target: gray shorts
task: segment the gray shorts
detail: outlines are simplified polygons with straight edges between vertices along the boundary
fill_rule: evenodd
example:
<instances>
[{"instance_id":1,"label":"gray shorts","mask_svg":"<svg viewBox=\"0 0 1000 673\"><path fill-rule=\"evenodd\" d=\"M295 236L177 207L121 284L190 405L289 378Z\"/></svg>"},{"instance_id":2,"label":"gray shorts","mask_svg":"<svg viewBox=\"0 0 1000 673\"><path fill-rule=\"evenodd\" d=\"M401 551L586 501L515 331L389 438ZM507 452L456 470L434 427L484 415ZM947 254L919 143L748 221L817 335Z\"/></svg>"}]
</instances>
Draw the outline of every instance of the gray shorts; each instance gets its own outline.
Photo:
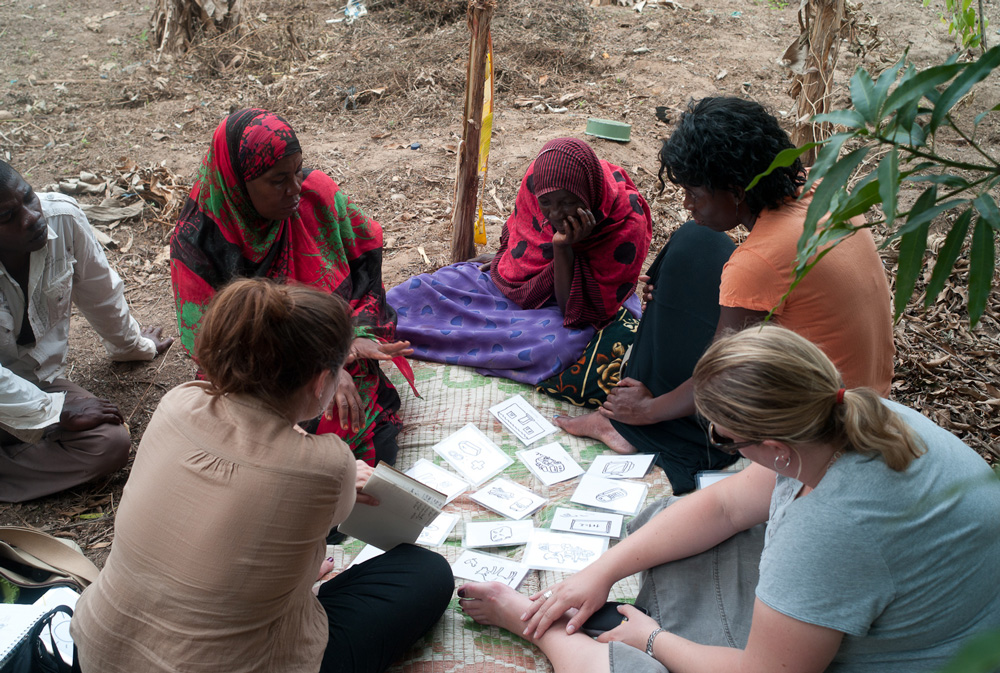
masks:
<instances>
[{"instance_id":1,"label":"gray shorts","mask_svg":"<svg viewBox=\"0 0 1000 673\"><path fill-rule=\"evenodd\" d=\"M665 630L700 644L744 648L748 639L758 578L758 569L766 527L762 524L736 535L710 550L698 555L652 568L642 574L640 591L635 604L644 608ZM642 651L620 642L612 642L610 646L610 669L612 673L667 673L667 669ZM669 497L646 508L627 526L630 534L679 498Z\"/></svg>"}]
</instances>

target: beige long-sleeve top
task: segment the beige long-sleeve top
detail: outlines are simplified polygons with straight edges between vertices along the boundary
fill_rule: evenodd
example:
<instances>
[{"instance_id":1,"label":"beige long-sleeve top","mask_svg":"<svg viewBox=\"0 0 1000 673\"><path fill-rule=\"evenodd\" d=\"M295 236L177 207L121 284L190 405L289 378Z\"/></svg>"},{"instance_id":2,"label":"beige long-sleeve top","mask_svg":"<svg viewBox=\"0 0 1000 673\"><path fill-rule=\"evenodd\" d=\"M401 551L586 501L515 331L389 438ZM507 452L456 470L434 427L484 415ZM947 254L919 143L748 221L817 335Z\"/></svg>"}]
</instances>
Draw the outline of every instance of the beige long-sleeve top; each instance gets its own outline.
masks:
<instances>
[{"instance_id":1,"label":"beige long-sleeve top","mask_svg":"<svg viewBox=\"0 0 1000 673\"><path fill-rule=\"evenodd\" d=\"M112 551L98 581L83 593L71 626L84 673L182 672L316 673L329 636L326 614L311 590L325 551L325 538L331 527L345 519L354 503L355 462L349 450L338 437L305 435L261 401L244 396L211 396L202 381L182 384L165 395L146 430L117 514Z\"/></svg>"}]
</instances>

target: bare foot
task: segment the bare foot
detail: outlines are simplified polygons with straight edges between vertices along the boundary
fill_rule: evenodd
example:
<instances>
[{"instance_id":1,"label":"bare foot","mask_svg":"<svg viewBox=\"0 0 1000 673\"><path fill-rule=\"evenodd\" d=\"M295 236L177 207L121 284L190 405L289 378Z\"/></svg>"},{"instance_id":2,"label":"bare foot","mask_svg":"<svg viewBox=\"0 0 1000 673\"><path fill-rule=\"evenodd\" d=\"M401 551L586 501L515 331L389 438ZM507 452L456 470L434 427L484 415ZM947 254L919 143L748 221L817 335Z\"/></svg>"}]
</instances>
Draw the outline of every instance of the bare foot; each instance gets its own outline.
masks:
<instances>
[{"instance_id":1,"label":"bare foot","mask_svg":"<svg viewBox=\"0 0 1000 673\"><path fill-rule=\"evenodd\" d=\"M630 444L613 426L610 420L598 412L591 412L580 416L573 417L561 416L554 418L554 424L572 435L592 438L601 441L614 451L621 454L637 454L637 449Z\"/></svg>"},{"instance_id":2,"label":"bare foot","mask_svg":"<svg viewBox=\"0 0 1000 673\"><path fill-rule=\"evenodd\" d=\"M500 582L481 583L477 582L464 584L458 591L460 598L459 602L464 612L480 624L498 626L516 634L521 634L524 625L520 618L531 604L531 600L525 595Z\"/></svg>"}]
</instances>

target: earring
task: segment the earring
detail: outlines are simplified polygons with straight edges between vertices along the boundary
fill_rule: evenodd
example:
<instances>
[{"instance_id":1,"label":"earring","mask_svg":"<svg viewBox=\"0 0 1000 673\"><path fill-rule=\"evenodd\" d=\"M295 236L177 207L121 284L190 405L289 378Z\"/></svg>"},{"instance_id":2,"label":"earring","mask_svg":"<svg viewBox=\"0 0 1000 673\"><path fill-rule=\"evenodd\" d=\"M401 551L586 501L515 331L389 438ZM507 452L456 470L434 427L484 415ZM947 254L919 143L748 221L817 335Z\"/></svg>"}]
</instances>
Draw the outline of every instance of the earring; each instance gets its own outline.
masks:
<instances>
[{"instance_id":1,"label":"earring","mask_svg":"<svg viewBox=\"0 0 1000 673\"><path fill-rule=\"evenodd\" d=\"M788 468L790 465L790 456L786 455L780 456L780 455L775 457L774 462L774 467L775 471L779 471ZM779 465L779 460L784 459L784 465Z\"/></svg>"}]
</instances>

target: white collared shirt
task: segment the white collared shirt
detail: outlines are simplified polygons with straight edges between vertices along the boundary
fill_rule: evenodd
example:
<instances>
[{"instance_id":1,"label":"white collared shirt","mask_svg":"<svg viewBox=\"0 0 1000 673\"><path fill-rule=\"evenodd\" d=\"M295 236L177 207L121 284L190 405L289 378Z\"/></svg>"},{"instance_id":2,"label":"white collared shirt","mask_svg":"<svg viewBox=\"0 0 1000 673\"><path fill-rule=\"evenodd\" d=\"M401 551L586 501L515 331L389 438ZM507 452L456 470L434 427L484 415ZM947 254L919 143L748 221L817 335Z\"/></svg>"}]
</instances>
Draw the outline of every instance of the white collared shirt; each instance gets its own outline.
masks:
<instances>
[{"instance_id":1,"label":"white collared shirt","mask_svg":"<svg viewBox=\"0 0 1000 673\"><path fill-rule=\"evenodd\" d=\"M156 356L155 342L140 335L140 327L129 311L120 277L110 266L104 253L94 236L87 218L73 198L57 193L38 193L48 227L48 238L44 248L30 253L28 317L36 342L23 347L16 343L22 327L25 299L17 282L0 262L0 427L26 441L37 441L42 429L57 422L62 412L64 393L48 394L37 387L38 383L47 383L63 375L66 361L72 300L100 336L111 359L116 361L151 360Z\"/></svg>"}]
</instances>

